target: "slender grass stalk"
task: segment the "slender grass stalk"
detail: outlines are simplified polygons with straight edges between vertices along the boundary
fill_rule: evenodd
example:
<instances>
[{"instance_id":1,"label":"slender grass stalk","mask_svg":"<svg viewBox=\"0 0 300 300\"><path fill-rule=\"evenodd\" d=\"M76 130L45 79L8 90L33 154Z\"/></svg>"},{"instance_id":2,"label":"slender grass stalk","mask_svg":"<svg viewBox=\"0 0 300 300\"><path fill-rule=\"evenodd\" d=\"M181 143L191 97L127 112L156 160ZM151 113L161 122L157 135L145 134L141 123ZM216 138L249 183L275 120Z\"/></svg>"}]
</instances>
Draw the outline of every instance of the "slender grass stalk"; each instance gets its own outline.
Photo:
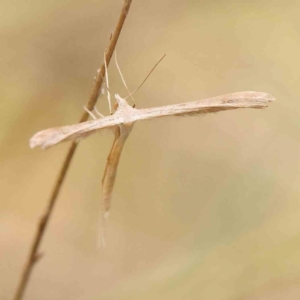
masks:
<instances>
[{"instance_id":1,"label":"slender grass stalk","mask_svg":"<svg viewBox=\"0 0 300 300\"><path fill-rule=\"evenodd\" d=\"M43 256L39 251L41 243L46 231L46 229L54 209L56 202L69 168L71 162L74 156L78 144L74 141L70 147L63 163L57 179L55 183L49 199L48 204L38 224L36 233L32 242L30 251L22 272L19 283L16 289L14 300L19 300L23 299L24 294L29 282L30 277L36 262ZM108 65L110 61L114 51L123 26L130 8L132 0L124 0L123 6L115 29L110 39L109 45L105 53L106 53L105 58L106 62L102 64L95 79L88 102L87 101L86 108L90 111L92 111L97 101L103 81L105 73L105 63ZM84 122L88 119L89 115L87 111L84 112L80 119L80 122Z\"/></svg>"}]
</instances>

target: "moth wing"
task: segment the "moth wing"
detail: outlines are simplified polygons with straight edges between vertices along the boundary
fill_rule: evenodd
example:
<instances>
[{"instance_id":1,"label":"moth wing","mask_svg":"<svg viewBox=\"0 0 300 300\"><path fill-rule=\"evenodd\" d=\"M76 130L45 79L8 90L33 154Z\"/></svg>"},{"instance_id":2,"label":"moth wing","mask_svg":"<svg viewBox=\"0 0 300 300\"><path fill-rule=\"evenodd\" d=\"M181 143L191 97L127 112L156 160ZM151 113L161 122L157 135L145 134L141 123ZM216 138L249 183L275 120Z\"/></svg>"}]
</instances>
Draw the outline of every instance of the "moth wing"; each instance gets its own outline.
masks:
<instances>
[{"instance_id":1,"label":"moth wing","mask_svg":"<svg viewBox=\"0 0 300 300\"><path fill-rule=\"evenodd\" d=\"M101 119L93 120L85 122L72 125L53 128L47 129L39 132L34 135L30 140L30 147L33 148L39 146L45 149L64 141L80 139L86 137L94 132L98 130L107 128L111 128L122 123L123 119L117 116L109 116Z\"/></svg>"},{"instance_id":2,"label":"moth wing","mask_svg":"<svg viewBox=\"0 0 300 300\"><path fill-rule=\"evenodd\" d=\"M248 91L246 92L238 92L224 95L212 98L191 102L182 103L173 105L164 106L138 110L138 113L136 119L139 120L143 120L160 117L169 116L180 116L203 115L209 113L213 113L226 110L231 110L241 108L252 108L259 109L267 107L269 102L275 101L275 98L269 94L262 92L256 92Z\"/></svg>"}]
</instances>

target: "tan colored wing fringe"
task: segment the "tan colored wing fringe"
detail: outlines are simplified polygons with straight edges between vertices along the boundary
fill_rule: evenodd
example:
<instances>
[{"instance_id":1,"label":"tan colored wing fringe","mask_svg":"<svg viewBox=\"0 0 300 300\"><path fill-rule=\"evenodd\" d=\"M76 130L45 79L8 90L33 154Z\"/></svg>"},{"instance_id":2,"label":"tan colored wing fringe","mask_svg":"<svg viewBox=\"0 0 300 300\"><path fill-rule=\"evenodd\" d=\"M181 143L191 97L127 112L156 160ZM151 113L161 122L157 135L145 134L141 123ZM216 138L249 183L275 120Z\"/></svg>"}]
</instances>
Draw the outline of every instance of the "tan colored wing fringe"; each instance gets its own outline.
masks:
<instances>
[{"instance_id":1,"label":"tan colored wing fringe","mask_svg":"<svg viewBox=\"0 0 300 300\"><path fill-rule=\"evenodd\" d=\"M160 117L169 116L185 116L202 115L221 111L230 110L241 108L252 108L259 109L267 107L269 102L273 101L276 99L269 94L261 92L255 92L250 91L246 92L239 92L202 100L171 105L139 110L140 113L137 120L143 120Z\"/></svg>"},{"instance_id":2,"label":"tan colored wing fringe","mask_svg":"<svg viewBox=\"0 0 300 300\"><path fill-rule=\"evenodd\" d=\"M86 137L95 131L105 128L109 128L114 126L120 124L122 120L122 118L114 116L109 116L101 119L93 120L73 125L66 126L47 129L39 132L34 135L30 140L30 147L33 148L39 146L45 149L64 141L72 140Z\"/></svg>"}]
</instances>

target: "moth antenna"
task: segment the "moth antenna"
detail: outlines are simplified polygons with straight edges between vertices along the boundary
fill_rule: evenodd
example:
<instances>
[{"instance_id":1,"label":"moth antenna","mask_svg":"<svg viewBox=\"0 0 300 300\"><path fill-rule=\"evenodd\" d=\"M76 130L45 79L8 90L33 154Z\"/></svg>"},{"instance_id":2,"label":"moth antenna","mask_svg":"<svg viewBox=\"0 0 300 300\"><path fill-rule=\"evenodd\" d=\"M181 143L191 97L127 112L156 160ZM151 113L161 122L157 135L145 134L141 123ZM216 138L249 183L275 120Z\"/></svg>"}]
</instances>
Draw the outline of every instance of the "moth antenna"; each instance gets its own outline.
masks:
<instances>
[{"instance_id":1,"label":"moth antenna","mask_svg":"<svg viewBox=\"0 0 300 300\"><path fill-rule=\"evenodd\" d=\"M124 98L125 99L126 99L130 96L131 96L140 89L149 77L151 74L155 69L159 63L163 60L166 55L165 53L154 66L150 71L146 77L143 81L131 94Z\"/></svg>"},{"instance_id":2,"label":"moth antenna","mask_svg":"<svg viewBox=\"0 0 300 300\"><path fill-rule=\"evenodd\" d=\"M87 106L83 106L84 109L94 120L97 119L93 113L89 110L85 107Z\"/></svg>"},{"instance_id":3,"label":"moth antenna","mask_svg":"<svg viewBox=\"0 0 300 300\"><path fill-rule=\"evenodd\" d=\"M125 87L129 93L129 95L132 100L134 104L135 107L135 101L133 97L132 98L132 93L130 91L127 85L123 75L121 71L120 67L117 60L117 52L115 48L115 62L119 73L123 83Z\"/></svg>"},{"instance_id":4,"label":"moth antenna","mask_svg":"<svg viewBox=\"0 0 300 300\"><path fill-rule=\"evenodd\" d=\"M105 70L106 86L108 91L107 96L109 105L109 109L111 115L112 114L111 103L111 96L109 91L109 87L108 72L107 68L106 55L106 51L105 49L104 56L104 60Z\"/></svg>"}]
</instances>

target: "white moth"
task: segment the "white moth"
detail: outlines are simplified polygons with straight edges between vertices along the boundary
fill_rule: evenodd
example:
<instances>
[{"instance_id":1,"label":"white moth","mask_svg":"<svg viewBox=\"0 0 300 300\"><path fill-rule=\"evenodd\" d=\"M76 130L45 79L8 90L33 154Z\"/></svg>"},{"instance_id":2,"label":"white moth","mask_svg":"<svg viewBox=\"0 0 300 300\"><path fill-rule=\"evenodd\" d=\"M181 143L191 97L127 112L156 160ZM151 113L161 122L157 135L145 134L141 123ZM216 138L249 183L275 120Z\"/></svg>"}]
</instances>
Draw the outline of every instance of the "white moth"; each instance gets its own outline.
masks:
<instances>
[{"instance_id":1,"label":"white moth","mask_svg":"<svg viewBox=\"0 0 300 300\"><path fill-rule=\"evenodd\" d=\"M112 115L97 119L73 125L46 129L35 134L30 140L30 147L33 148L39 146L45 149L64 141L80 139L87 136L96 131L103 129L110 128L114 129L115 139L107 161L106 167L102 181L103 193L103 205L104 209L103 213L107 215L110 208L111 197L117 171L118 165L122 150L135 122L138 121L167 116L184 116L203 115L216 112L241 108L252 108L259 109L267 107L269 102L275 101L275 98L269 94L262 92L245 91L247 92L238 92L202 100L152 108L144 109L137 109L130 106L126 100L117 95L114 95L118 105L116 110Z\"/></svg>"}]
</instances>

